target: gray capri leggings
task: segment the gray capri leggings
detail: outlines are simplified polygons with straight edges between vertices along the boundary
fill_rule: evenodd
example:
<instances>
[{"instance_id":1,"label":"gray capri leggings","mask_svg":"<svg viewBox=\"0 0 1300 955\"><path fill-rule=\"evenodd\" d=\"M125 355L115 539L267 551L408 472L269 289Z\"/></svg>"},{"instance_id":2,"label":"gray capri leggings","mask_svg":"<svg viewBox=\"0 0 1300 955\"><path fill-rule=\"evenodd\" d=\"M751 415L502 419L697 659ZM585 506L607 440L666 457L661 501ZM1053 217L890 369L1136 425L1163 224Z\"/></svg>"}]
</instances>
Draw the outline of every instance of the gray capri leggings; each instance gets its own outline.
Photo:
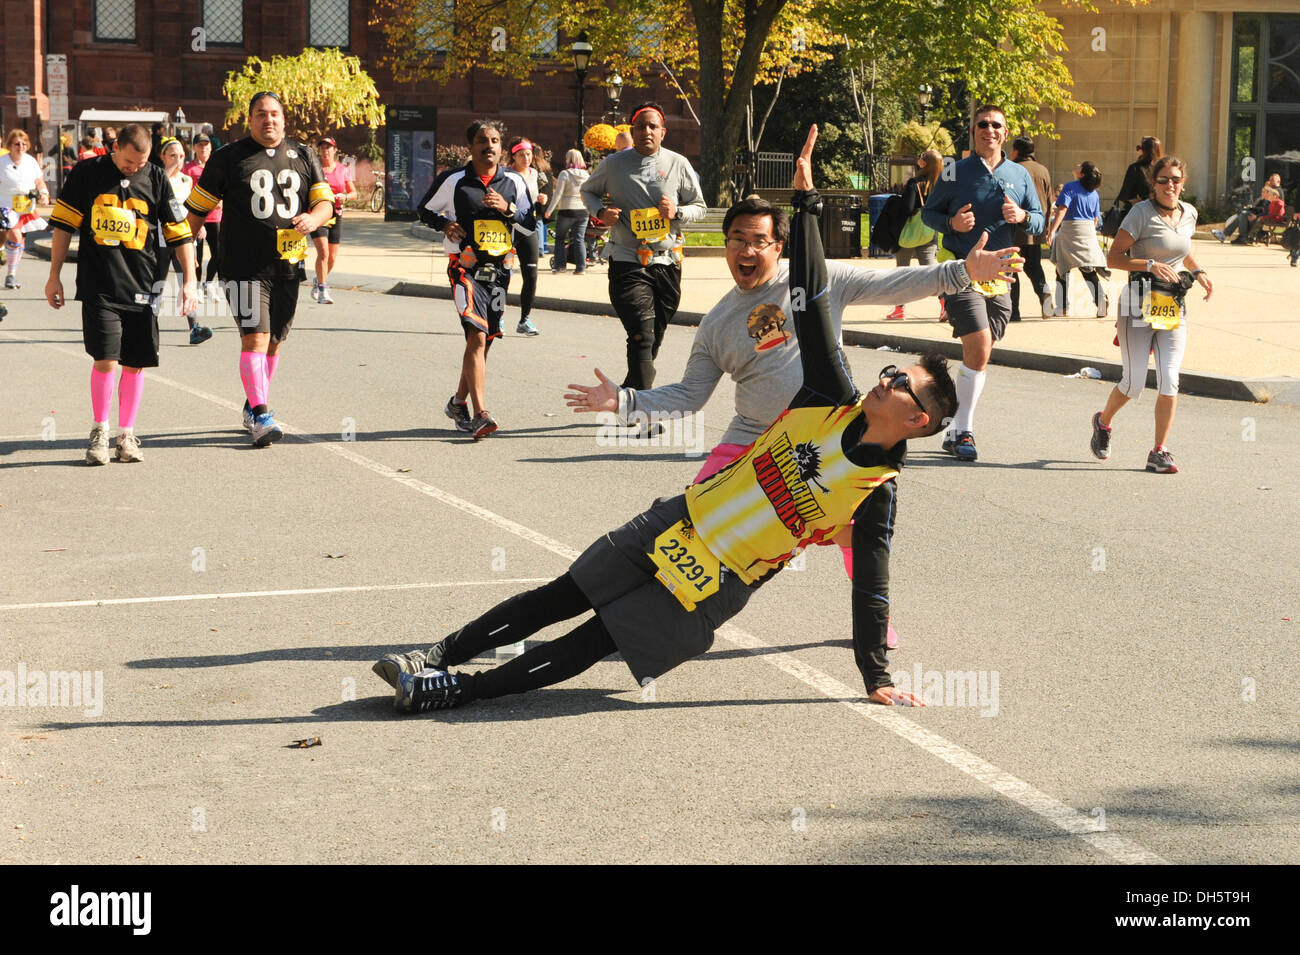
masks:
<instances>
[{"instance_id":1,"label":"gray capri leggings","mask_svg":"<svg viewBox=\"0 0 1300 955\"><path fill-rule=\"evenodd\" d=\"M1121 296L1118 336L1121 352L1123 372L1117 388L1130 399L1138 398L1145 388L1149 355L1154 351L1159 395L1172 396L1178 393L1180 369L1186 347L1186 309L1183 309L1178 328L1170 331L1154 329L1141 319L1132 317L1129 313L1139 310L1131 306L1128 285Z\"/></svg>"}]
</instances>

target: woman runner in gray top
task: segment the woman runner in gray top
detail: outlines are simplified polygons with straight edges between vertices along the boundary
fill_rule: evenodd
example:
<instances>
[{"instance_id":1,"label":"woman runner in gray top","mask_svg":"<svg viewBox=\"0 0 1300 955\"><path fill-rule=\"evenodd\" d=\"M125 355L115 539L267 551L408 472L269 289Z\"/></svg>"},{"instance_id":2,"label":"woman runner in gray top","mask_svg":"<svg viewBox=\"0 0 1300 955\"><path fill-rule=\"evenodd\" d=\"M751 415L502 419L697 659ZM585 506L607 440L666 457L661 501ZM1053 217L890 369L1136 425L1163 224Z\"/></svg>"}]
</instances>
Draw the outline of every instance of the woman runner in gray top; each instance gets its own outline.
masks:
<instances>
[{"instance_id":1,"label":"woman runner in gray top","mask_svg":"<svg viewBox=\"0 0 1300 955\"><path fill-rule=\"evenodd\" d=\"M1148 354L1155 353L1159 395L1155 407L1155 444L1148 456L1146 470L1158 473L1176 473L1178 469L1166 445L1175 413L1179 372L1186 341L1186 307L1181 298L1190 283L1179 275L1187 269L1204 290L1208 302L1214 287L1205 271L1198 267L1191 253L1191 238L1195 231L1196 208L1180 200L1186 173L1185 162L1173 156L1165 156L1153 163L1151 197L1135 204L1126 216L1108 254L1109 268L1133 273L1120 296L1117 341L1121 349L1124 376L1110 394L1104 410L1093 415L1091 448L1097 459L1108 459L1112 420L1121 407L1141 394L1145 384Z\"/></svg>"}]
</instances>

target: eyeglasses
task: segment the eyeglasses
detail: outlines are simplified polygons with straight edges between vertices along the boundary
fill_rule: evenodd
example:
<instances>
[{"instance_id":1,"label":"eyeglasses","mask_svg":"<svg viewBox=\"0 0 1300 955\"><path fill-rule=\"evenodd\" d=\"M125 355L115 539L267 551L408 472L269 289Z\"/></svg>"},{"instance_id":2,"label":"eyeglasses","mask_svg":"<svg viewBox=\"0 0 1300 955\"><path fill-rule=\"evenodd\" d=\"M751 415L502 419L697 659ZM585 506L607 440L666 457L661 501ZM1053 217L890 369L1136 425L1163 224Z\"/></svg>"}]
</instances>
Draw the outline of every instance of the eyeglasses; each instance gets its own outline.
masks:
<instances>
[{"instance_id":1,"label":"eyeglasses","mask_svg":"<svg viewBox=\"0 0 1300 955\"><path fill-rule=\"evenodd\" d=\"M910 381L908 373L899 370L896 365L891 364L880 370L878 377L881 381L885 381L888 388L895 390L901 388L911 397L921 411L928 414L927 410L910 386Z\"/></svg>"},{"instance_id":2,"label":"eyeglasses","mask_svg":"<svg viewBox=\"0 0 1300 955\"><path fill-rule=\"evenodd\" d=\"M1154 179L1155 183L1160 185L1171 184L1179 185L1184 181L1183 177L1173 177L1161 176Z\"/></svg>"},{"instance_id":3,"label":"eyeglasses","mask_svg":"<svg viewBox=\"0 0 1300 955\"><path fill-rule=\"evenodd\" d=\"M1003 128L1003 124L999 122L986 120L981 120L976 123L977 128L982 129L987 129L991 128L995 130L1000 130Z\"/></svg>"},{"instance_id":4,"label":"eyeglasses","mask_svg":"<svg viewBox=\"0 0 1300 955\"><path fill-rule=\"evenodd\" d=\"M756 253L760 253L772 246L776 244L776 240L764 240L760 242L753 242L740 238L734 238L730 237L725 240L725 244L727 248L738 251L751 250Z\"/></svg>"}]
</instances>

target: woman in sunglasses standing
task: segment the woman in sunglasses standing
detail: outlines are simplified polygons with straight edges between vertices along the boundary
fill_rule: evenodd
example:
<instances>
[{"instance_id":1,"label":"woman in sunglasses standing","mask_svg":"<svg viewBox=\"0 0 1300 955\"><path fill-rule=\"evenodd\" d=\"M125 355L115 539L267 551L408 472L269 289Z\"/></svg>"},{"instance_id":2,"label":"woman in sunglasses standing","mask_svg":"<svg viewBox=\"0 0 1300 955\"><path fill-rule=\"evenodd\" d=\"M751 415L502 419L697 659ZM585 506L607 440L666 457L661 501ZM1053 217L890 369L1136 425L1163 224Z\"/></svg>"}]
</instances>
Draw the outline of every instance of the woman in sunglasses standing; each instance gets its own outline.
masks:
<instances>
[{"instance_id":1,"label":"woman in sunglasses standing","mask_svg":"<svg viewBox=\"0 0 1300 955\"><path fill-rule=\"evenodd\" d=\"M1129 272L1129 280L1120 297L1116 338L1121 349L1123 376L1112 390L1103 411L1093 414L1091 450L1102 461L1109 457L1113 417L1128 401L1140 395L1146 383L1148 355L1155 353L1158 393L1155 405L1155 444L1147 457L1146 470L1158 473L1178 473L1167 444L1175 412L1181 364L1186 344L1186 308L1183 298L1194 282L1203 288L1208 302L1214 285L1190 253L1197 216L1196 208L1180 199L1185 182L1186 164L1176 156L1163 156L1151 165L1151 198L1135 203L1124 219L1108 254L1109 268Z\"/></svg>"}]
</instances>

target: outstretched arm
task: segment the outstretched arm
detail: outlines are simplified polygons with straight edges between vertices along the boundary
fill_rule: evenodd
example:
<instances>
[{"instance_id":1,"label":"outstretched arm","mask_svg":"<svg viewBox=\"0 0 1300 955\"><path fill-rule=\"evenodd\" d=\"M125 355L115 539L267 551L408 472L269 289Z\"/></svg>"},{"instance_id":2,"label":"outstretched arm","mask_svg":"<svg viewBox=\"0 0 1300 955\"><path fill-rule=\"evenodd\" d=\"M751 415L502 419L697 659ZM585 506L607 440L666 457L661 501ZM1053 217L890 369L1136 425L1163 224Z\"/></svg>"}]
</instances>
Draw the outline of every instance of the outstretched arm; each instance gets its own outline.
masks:
<instances>
[{"instance_id":1,"label":"outstretched arm","mask_svg":"<svg viewBox=\"0 0 1300 955\"><path fill-rule=\"evenodd\" d=\"M789 273L791 306L804 376L803 386L792 401L791 406L839 405L852 402L856 392L833 327L828 274L819 229L821 201L813 186L811 160L818 133L818 127L813 124L796 164L793 205L795 209L790 232L790 264Z\"/></svg>"}]
</instances>

